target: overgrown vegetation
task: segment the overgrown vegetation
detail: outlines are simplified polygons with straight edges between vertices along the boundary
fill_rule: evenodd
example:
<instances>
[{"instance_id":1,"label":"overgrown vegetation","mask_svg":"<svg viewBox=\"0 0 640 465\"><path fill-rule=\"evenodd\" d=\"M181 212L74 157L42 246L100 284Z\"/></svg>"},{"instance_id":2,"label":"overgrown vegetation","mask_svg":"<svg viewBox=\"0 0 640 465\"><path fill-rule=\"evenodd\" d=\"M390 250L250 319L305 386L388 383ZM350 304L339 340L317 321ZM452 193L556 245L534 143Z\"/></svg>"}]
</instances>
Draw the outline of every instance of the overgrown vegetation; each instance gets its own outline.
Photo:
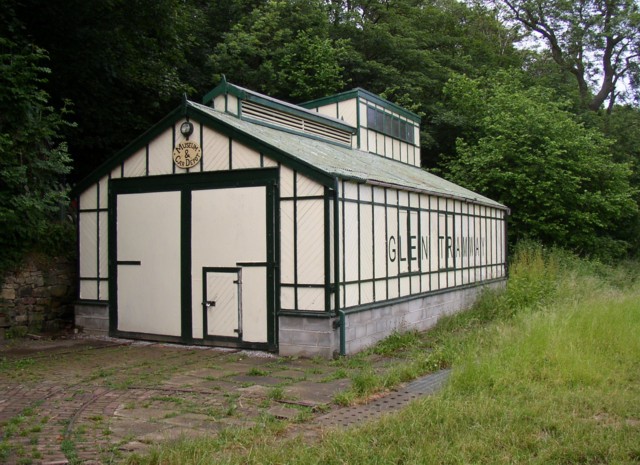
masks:
<instances>
[{"instance_id":1,"label":"overgrown vegetation","mask_svg":"<svg viewBox=\"0 0 640 465\"><path fill-rule=\"evenodd\" d=\"M453 366L451 381L441 394L414 402L401 412L354 430L329 432L314 446L300 439L277 444L279 429L228 432L212 439L191 439L163 445L145 457L130 457L129 464L209 463L433 463L637 463L640 458L640 331L640 266L636 261L613 266L581 259L561 250L544 248L534 243L522 243L515 252L511 281L504 291L487 292L471 310L442 320L432 332L395 334L372 351L408 360L407 364L417 363L419 354L437 357L439 366ZM371 370L363 365L358 389L365 391L372 385Z\"/></svg>"}]
</instances>

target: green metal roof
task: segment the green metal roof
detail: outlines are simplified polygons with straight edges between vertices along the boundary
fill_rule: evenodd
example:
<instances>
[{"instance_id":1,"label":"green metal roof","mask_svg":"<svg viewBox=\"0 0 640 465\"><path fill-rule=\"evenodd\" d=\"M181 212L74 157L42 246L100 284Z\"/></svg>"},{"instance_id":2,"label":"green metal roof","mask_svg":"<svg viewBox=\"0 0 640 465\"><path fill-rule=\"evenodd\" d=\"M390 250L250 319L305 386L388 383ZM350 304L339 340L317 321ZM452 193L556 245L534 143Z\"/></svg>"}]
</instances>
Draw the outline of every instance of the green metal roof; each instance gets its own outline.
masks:
<instances>
[{"instance_id":1,"label":"green metal roof","mask_svg":"<svg viewBox=\"0 0 640 465\"><path fill-rule=\"evenodd\" d=\"M508 209L501 204L416 167L364 151L352 149L320 140L276 129L240 119L233 115L223 113L204 105L188 102L189 107L206 116L212 118L241 133L284 154L302 164L327 176L372 184L411 190L480 203L503 209Z\"/></svg>"},{"instance_id":2,"label":"green metal roof","mask_svg":"<svg viewBox=\"0 0 640 465\"><path fill-rule=\"evenodd\" d=\"M178 121L185 117L190 117L255 149L293 169L298 170L327 186L332 187L336 178L432 194L469 201L507 210L504 205L434 175L422 169L394 160L320 139L267 126L262 124L241 119L234 115L215 110L208 106L189 101L185 99L182 104L151 128L97 168L73 188L72 196L78 195L147 144L165 130L171 127Z\"/></svg>"}]
</instances>

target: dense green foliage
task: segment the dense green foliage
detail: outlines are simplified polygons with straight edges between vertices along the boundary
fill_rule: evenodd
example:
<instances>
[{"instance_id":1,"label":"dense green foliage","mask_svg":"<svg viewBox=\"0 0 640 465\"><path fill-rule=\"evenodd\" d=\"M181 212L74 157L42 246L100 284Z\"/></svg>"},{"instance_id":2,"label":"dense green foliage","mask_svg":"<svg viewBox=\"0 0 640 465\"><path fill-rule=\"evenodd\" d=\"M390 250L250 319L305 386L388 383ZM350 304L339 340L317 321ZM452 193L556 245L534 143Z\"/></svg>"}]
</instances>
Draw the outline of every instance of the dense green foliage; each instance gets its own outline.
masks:
<instances>
[{"instance_id":1,"label":"dense green foliage","mask_svg":"<svg viewBox=\"0 0 640 465\"><path fill-rule=\"evenodd\" d=\"M0 271L19 259L24 251L39 245L53 246L66 235L74 236L60 216L64 219L67 189L63 183L64 177L71 169L71 159L60 134L66 123L66 109L56 110L48 104L48 95L41 87L49 70L43 65L47 54L36 46L22 45L0 37L0 232ZM67 245L70 241L62 240Z\"/></svg>"},{"instance_id":2,"label":"dense green foliage","mask_svg":"<svg viewBox=\"0 0 640 465\"><path fill-rule=\"evenodd\" d=\"M567 105L550 89L537 86L525 87L518 73L511 72L474 80L461 76L449 81L445 91L450 98L450 109L465 117L465 125L457 145L457 153L448 161L447 168L451 179L508 205L513 211L509 219L511 240L515 242L527 237L601 257L624 256L628 245L619 234L619 228L636 218L637 208L629 181L631 172L628 166L614 161L611 152L611 142L598 130L585 127L566 109Z\"/></svg>"},{"instance_id":3,"label":"dense green foliage","mask_svg":"<svg viewBox=\"0 0 640 465\"><path fill-rule=\"evenodd\" d=\"M128 464L202 463L247 464L409 463L413 464L578 463L637 463L640 456L640 401L640 339L636 336L640 327L640 269L637 263L624 263L614 267L580 259L574 255L525 241L516 248L511 278L505 290L485 294L471 310L441 320L434 330L423 334L413 333L394 335L376 347L379 352L395 358L398 367L418 362L427 350L453 369L449 384L442 393L413 402L402 411L345 431L340 429L327 432L313 445L302 434L295 440L282 440L280 427L225 431L212 438L183 439L156 447L147 455L129 457ZM296 425L297 432L306 425Z\"/></svg>"},{"instance_id":4,"label":"dense green foliage","mask_svg":"<svg viewBox=\"0 0 640 465\"><path fill-rule=\"evenodd\" d=\"M439 0L346 1L342 0L162 0L150 3L139 0L86 2L82 1L8 0L0 12L0 35L6 76L2 76L4 95L23 94L42 107L43 128L22 135L36 145L46 135L50 155L30 155L19 162L25 171L40 172L35 160L49 160L47 180L38 187L46 205L57 203L63 180L78 181L176 106L185 91L194 100L215 86L223 73L232 82L294 103L357 87L366 88L423 116L421 138L423 167L443 169L456 180L506 203L511 209L514 238L529 236L586 253L617 256L626 251L635 254L640 242L637 202L638 172L640 111L637 104L639 24L638 0L567 2L552 0L502 0L494 3ZM462 76L484 88L495 86L491 98L473 105L467 101ZM0 195L12 199L4 214L8 219L19 210L15 173ZM29 78L15 80L19 61L30 60L39 71ZM3 250L13 249L23 236L3 227ZM23 109L13 104L3 108L3 121L20 122ZM18 227L41 237L42 223L28 219ZM492 77L521 72L513 90ZM66 141L74 169L65 179L67 162L60 165ZM18 140L5 123L2 136L16 144ZM519 41L535 35L543 48L532 49L532 40ZM496 184L484 173L498 167ZM45 55L50 72L42 70ZM542 190L552 193L536 199Z\"/></svg>"}]
</instances>

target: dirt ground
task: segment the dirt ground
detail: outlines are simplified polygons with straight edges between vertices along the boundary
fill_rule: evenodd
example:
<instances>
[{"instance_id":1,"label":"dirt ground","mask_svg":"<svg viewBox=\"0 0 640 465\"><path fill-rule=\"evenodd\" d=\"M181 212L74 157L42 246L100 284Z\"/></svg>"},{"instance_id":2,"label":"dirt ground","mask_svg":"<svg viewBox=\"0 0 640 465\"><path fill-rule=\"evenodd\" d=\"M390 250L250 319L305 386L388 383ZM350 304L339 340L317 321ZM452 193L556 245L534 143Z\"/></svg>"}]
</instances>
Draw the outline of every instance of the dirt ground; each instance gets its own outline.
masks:
<instances>
[{"instance_id":1,"label":"dirt ground","mask_svg":"<svg viewBox=\"0 0 640 465\"><path fill-rule=\"evenodd\" d=\"M53 464L80 463L91 464L116 463L133 451L144 451L154 444L183 435L213 435L224 428L253 426L267 416L307 425L340 409L333 401L335 395L350 386L348 365L324 360L283 358L267 353L137 342L123 340L68 337L55 339L0 341L0 463L26 463ZM395 361L372 355L367 361L377 370L384 370Z\"/></svg>"}]
</instances>

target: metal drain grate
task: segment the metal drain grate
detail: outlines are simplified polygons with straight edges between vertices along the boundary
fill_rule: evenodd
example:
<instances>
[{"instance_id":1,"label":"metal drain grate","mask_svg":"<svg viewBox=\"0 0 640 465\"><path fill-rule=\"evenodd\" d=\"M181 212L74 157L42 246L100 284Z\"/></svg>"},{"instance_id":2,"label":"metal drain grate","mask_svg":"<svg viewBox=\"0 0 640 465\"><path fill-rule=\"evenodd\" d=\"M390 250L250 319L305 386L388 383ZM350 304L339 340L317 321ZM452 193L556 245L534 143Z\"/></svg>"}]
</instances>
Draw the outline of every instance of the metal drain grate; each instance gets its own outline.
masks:
<instances>
[{"instance_id":1,"label":"metal drain grate","mask_svg":"<svg viewBox=\"0 0 640 465\"><path fill-rule=\"evenodd\" d=\"M441 388L450 375L450 370L447 369L425 376L414 381L405 386L400 390L391 393L367 404L341 409L318 418L316 422L322 426L331 427L348 427L377 417L383 413L400 409L409 402L420 397L433 394Z\"/></svg>"}]
</instances>

